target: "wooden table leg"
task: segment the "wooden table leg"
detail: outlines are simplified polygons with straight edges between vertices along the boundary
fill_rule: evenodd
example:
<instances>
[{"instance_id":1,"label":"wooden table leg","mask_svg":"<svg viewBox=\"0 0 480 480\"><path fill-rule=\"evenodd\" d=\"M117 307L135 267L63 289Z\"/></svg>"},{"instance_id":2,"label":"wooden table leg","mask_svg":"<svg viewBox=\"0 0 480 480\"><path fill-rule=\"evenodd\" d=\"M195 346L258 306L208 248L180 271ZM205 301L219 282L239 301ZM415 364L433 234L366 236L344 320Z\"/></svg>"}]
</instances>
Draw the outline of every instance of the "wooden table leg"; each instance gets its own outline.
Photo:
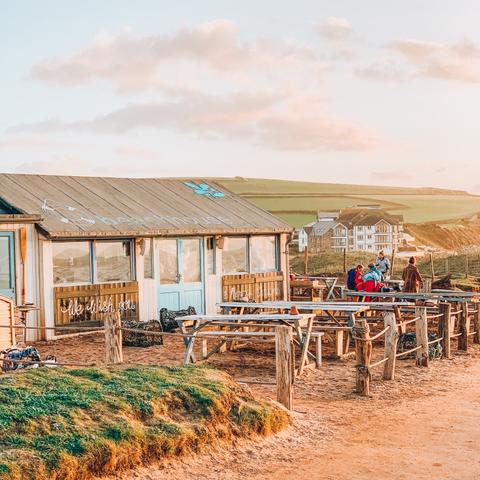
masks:
<instances>
[{"instance_id":1,"label":"wooden table leg","mask_svg":"<svg viewBox=\"0 0 480 480\"><path fill-rule=\"evenodd\" d=\"M186 350L184 358L184 365L191 363L189 362L195 363L196 360L193 352L193 348L198 325L200 323L197 321L193 323L192 333L190 337L184 337L184 343L186 347ZM178 322L182 334L188 335L188 332L185 327L183 323Z\"/></svg>"},{"instance_id":2,"label":"wooden table leg","mask_svg":"<svg viewBox=\"0 0 480 480\"><path fill-rule=\"evenodd\" d=\"M310 342L311 335L313 324L313 317L310 317L308 321L307 328L303 339L302 340L302 347L299 367L298 374L301 375L303 371L304 367L308 362L308 350Z\"/></svg>"}]
</instances>

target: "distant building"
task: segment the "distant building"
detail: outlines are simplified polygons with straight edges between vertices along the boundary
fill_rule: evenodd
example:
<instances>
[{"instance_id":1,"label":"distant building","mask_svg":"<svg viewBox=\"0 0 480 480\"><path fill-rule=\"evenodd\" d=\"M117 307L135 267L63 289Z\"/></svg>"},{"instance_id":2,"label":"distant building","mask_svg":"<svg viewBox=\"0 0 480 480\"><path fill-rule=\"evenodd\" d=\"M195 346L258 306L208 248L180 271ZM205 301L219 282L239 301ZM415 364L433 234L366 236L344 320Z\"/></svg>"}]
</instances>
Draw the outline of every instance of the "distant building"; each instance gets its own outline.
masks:
<instances>
[{"instance_id":1,"label":"distant building","mask_svg":"<svg viewBox=\"0 0 480 480\"><path fill-rule=\"evenodd\" d=\"M394 249L398 249L402 242L403 228L403 215L392 215L380 209L371 207L358 207L342 210L338 212L323 212L319 213L317 221L307 225L299 232L299 251L303 251L307 245L311 253L316 253L330 251L365 251L376 252L383 249L388 255L392 253Z\"/></svg>"}]
</instances>

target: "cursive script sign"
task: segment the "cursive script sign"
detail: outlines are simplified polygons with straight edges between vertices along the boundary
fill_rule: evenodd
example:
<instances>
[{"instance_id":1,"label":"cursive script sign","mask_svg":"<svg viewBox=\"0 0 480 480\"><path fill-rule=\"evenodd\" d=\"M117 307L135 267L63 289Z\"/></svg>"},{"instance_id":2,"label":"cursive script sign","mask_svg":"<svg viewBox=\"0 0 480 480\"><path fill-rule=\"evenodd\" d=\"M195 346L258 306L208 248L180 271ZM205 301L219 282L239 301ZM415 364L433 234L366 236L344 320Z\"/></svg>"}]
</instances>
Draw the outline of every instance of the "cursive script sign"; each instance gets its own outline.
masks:
<instances>
[{"instance_id":1,"label":"cursive script sign","mask_svg":"<svg viewBox=\"0 0 480 480\"><path fill-rule=\"evenodd\" d=\"M59 287L55 287L55 325L59 326L73 324L97 325L104 320L105 315L113 313L120 313L122 319L138 320L138 286L137 282L118 282L118 283L84 285L77 286Z\"/></svg>"}]
</instances>

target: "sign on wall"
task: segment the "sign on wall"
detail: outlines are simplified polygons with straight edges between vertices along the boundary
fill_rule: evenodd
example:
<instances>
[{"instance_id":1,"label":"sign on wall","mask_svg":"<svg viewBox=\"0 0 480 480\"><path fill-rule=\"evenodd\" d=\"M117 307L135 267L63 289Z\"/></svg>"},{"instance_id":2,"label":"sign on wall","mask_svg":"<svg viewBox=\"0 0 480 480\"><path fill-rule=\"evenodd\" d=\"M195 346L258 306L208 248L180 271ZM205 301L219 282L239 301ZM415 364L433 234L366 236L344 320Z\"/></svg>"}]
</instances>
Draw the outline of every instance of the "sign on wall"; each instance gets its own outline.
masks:
<instances>
[{"instance_id":1,"label":"sign on wall","mask_svg":"<svg viewBox=\"0 0 480 480\"><path fill-rule=\"evenodd\" d=\"M137 282L116 282L118 283L79 285L54 288L55 313L55 326L63 326L85 324L95 326L104 320L105 315L118 312L120 313L122 320L138 320L138 303L139 291Z\"/></svg>"}]
</instances>

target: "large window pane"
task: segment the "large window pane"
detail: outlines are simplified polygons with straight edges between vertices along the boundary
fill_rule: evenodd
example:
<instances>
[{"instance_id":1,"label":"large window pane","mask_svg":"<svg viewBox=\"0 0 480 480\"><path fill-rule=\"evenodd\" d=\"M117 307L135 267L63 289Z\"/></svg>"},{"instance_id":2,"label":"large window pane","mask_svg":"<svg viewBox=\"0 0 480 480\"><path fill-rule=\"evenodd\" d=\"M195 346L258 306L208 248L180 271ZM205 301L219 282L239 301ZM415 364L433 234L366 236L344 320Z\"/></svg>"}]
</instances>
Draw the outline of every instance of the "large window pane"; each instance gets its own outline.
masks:
<instances>
[{"instance_id":1,"label":"large window pane","mask_svg":"<svg viewBox=\"0 0 480 480\"><path fill-rule=\"evenodd\" d=\"M205 240L206 264L207 274L212 275L216 274L216 260L215 256L216 252L215 237L207 237Z\"/></svg>"},{"instance_id":2,"label":"large window pane","mask_svg":"<svg viewBox=\"0 0 480 480\"><path fill-rule=\"evenodd\" d=\"M177 239L167 239L159 241L159 267L160 284L172 284L177 283L178 275L177 246Z\"/></svg>"},{"instance_id":3,"label":"large window pane","mask_svg":"<svg viewBox=\"0 0 480 480\"><path fill-rule=\"evenodd\" d=\"M6 290L11 288L10 281L10 267L11 263L10 254L10 241L9 237L0 237L0 290Z\"/></svg>"},{"instance_id":4,"label":"large window pane","mask_svg":"<svg viewBox=\"0 0 480 480\"><path fill-rule=\"evenodd\" d=\"M154 278L153 261L153 240L154 239L150 238L145 240L145 247L143 259L144 259L144 279L150 279Z\"/></svg>"},{"instance_id":5,"label":"large window pane","mask_svg":"<svg viewBox=\"0 0 480 480\"><path fill-rule=\"evenodd\" d=\"M106 242L96 242L95 247L97 282L111 282L130 281L132 277L131 246L131 241L110 241Z\"/></svg>"},{"instance_id":6,"label":"large window pane","mask_svg":"<svg viewBox=\"0 0 480 480\"><path fill-rule=\"evenodd\" d=\"M248 262L247 237L225 237L224 240L222 256L223 260L223 274L243 273L248 272Z\"/></svg>"},{"instance_id":7,"label":"large window pane","mask_svg":"<svg viewBox=\"0 0 480 480\"><path fill-rule=\"evenodd\" d=\"M192 283L201 282L200 252L200 241L197 239L182 239L182 250L183 270L182 279L184 283Z\"/></svg>"},{"instance_id":8,"label":"large window pane","mask_svg":"<svg viewBox=\"0 0 480 480\"><path fill-rule=\"evenodd\" d=\"M53 242L53 264L54 284L75 283L86 283L91 281L90 248L90 242L85 241L83 242Z\"/></svg>"},{"instance_id":9,"label":"large window pane","mask_svg":"<svg viewBox=\"0 0 480 480\"><path fill-rule=\"evenodd\" d=\"M275 271L277 267L276 260L276 240L274 236L255 236L250 239L251 269L252 273L268 272Z\"/></svg>"}]
</instances>

